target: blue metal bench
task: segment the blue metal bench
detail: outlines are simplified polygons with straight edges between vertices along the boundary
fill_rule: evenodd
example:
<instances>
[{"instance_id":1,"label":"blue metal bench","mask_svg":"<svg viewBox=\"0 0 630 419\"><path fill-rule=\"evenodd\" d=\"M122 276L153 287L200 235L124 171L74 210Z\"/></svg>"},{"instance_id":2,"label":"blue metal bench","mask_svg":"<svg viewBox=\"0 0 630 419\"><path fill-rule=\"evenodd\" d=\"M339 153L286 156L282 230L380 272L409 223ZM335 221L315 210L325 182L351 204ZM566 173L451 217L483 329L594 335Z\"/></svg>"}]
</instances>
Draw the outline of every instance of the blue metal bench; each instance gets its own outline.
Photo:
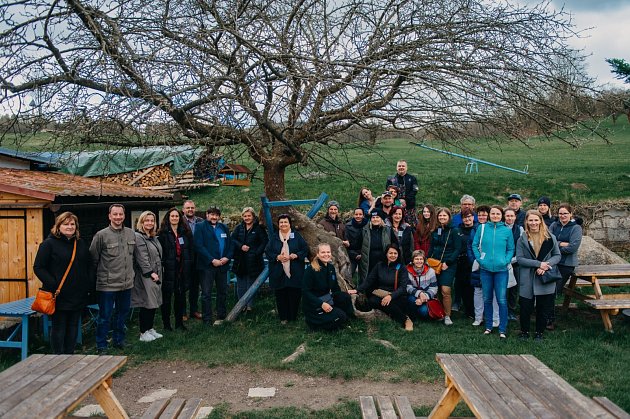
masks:
<instances>
[{"instance_id":1,"label":"blue metal bench","mask_svg":"<svg viewBox=\"0 0 630 419\"><path fill-rule=\"evenodd\" d=\"M21 348L21 360L26 359L28 355L29 317L36 313L31 307L35 297L31 297L7 303L0 304L0 317L13 317L21 319L21 323L17 325L15 329L6 340L0 340L0 347L11 348ZM21 341L14 340L21 330Z\"/></svg>"}]
</instances>

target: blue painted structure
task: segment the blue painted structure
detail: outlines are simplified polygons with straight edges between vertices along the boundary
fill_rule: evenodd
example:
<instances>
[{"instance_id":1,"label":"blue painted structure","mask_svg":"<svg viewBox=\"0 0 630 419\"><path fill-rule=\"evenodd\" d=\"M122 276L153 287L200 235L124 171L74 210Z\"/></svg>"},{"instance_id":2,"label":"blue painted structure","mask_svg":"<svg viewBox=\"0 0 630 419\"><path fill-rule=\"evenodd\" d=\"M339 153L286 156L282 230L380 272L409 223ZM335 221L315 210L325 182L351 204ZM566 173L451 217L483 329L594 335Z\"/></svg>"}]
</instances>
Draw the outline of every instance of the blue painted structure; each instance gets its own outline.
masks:
<instances>
[{"instance_id":1,"label":"blue painted structure","mask_svg":"<svg viewBox=\"0 0 630 419\"><path fill-rule=\"evenodd\" d=\"M276 233L273 226L273 221L271 212L271 208L276 207L284 207L300 205L312 205L310 210L305 214L311 219L315 216L329 196L323 192L317 199L278 201L269 201L265 194L261 195L261 201L269 238ZM234 321L242 311L246 304L254 295L262 284L266 281L269 274L269 269L267 265L251 286L233 308L226 317L226 321Z\"/></svg>"},{"instance_id":2,"label":"blue painted structure","mask_svg":"<svg viewBox=\"0 0 630 419\"><path fill-rule=\"evenodd\" d=\"M443 150L435 148L421 144L411 142L411 144L415 145L422 148L441 153L455 157L462 158L468 160L465 171L466 175L468 173L478 172L478 167L477 163L485 164L494 167L505 170L512 171L518 173L528 175L528 165L525 166L524 170L520 170L500 165L494 163L464 155Z\"/></svg>"}]
</instances>

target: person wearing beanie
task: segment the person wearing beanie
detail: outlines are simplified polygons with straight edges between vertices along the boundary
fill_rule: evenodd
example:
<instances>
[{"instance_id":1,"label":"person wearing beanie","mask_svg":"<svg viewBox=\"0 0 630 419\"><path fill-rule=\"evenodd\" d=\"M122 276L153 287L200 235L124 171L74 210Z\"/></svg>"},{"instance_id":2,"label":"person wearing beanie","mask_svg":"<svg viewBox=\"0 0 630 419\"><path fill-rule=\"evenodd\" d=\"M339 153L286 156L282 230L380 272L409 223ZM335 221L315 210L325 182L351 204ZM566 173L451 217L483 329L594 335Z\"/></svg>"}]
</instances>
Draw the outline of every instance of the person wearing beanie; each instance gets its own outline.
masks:
<instances>
[{"instance_id":1,"label":"person wearing beanie","mask_svg":"<svg viewBox=\"0 0 630 419\"><path fill-rule=\"evenodd\" d=\"M370 271L381 261L385 261L385 249L391 244L398 244L397 238L391 228L385 225L384 221L387 216L381 208L376 208L371 211L369 220L363 229L362 234L361 256L359 264L359 285L367 278Z\"/></svg>"},{"instance_id":2,"label":"person wearing beanie","mask_svg":"<svg viewBox=\"0 0 630 419\"><path fill-rule=\"evenodd\" d=\"M323 226L324 230L334 233L336 237L343 241L344 246L347 248L350 245L346 238L345 225L342 221L339 215L340 207L338 201L332 201L328 202L327 215L318 223Z\"/></svg>"},{"instance_id":3,"label":"person wearing beanie","mask_svg":"<svg viewBox=\"0 0 630 419\"><path fill-rule=\"evenodd\" d=\"M548 229L552 223L558 220L557 217L551 216L551 202L549 197L545 196L541 196L538 200L537 207L538 211L539 211L543 218L544 222L546 225Z\"/></svg>"}]
</instances>

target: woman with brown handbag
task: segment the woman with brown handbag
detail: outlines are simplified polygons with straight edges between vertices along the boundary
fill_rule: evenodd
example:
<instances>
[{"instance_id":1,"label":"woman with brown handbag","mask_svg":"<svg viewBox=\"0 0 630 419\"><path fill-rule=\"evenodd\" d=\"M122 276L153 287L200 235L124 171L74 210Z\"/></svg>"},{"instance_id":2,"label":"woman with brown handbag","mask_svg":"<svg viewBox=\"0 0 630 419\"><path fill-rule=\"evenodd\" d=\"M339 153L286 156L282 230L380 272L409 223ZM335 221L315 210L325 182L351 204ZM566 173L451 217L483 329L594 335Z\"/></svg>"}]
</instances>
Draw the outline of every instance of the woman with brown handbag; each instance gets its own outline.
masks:
<instances>
[{"instance_id":1,"label":"woman with brown handbag","mask_svg":"<svg viewBox=\"0 0 630 419\"><path fill-rule=\"evenodd\" d=\"M74 354L81 312L89 301L89 293L95 289L95 279L91 273L91 259L88 246L80 237L78 219L72 212L64 212L57 217L49 235L39 247L34 263L34 272L42 283L42 289L53 293L59 289L55 304L55 312L51 315L52 323L50 339L52 350L55 354Z\"/></svg>"}]
</instances>

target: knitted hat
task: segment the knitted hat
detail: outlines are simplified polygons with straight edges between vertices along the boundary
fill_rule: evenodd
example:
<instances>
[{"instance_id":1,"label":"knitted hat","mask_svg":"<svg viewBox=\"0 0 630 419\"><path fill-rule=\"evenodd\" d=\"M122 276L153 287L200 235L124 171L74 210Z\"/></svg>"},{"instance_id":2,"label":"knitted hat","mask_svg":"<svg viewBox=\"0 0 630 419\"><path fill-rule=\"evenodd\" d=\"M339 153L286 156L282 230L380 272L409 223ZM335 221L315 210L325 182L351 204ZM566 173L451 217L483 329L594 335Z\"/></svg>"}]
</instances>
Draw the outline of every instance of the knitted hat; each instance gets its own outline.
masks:
<instances>
[{"instance_id":1,"label":"knitted hat","mask_svg":"<svg viewBox=\"0 0 630 419\"><path fill-rule=\"evenodd\" d=\"M538 200L538 205L542 204L546 204L547 206L551 207L551 205L550 198L546 196L541 196Z\"/></svg>"}]
</instances>

